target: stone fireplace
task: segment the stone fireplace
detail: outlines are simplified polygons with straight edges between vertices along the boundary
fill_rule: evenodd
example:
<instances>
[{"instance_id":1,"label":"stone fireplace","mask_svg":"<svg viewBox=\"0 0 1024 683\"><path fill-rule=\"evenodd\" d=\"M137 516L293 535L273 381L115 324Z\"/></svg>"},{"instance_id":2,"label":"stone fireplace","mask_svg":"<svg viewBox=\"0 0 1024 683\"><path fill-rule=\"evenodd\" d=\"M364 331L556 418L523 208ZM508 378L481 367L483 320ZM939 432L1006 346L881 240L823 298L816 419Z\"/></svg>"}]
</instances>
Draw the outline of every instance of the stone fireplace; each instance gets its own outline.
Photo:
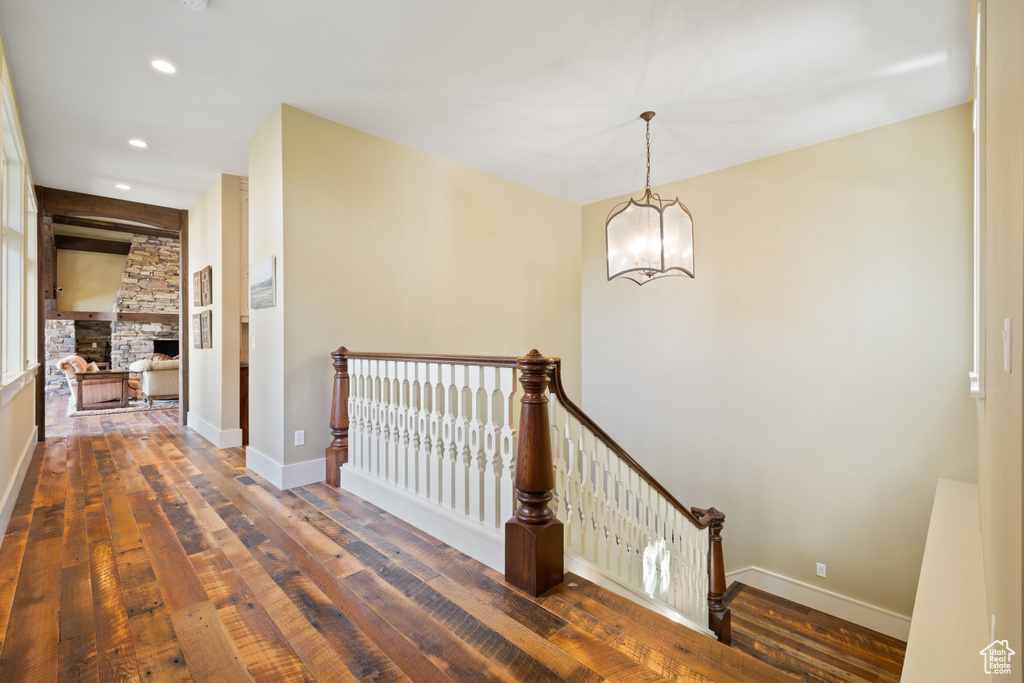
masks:
<instances>
[{"instance_id":1,"label":"stone fireplace","mask_svg":"<svg viewBox=\"0 0 1024 683\"><path fill-rule=\"evenodd\" d=\"M171 238L136 235L133 239L114 307L116 312L133 314L150 313L178 315L179 310L180 279L179 264L180 240ZM147 358L154 352L153 343L155 339L166 340L179 338L178 322L115 321L112 326L111 347L112 368L125 368L136 360Z\"/></svg>"},{"instance_id":2,"label":"stone fireplace","mask_svg":"<svg viewBox=\"0 0 1024 683\"><path fill-rule=\"evenodd\" d=\"M50 319L46 321L46 350L47 354L46 395L54 395L68 393L64 374L56 368L56 362L71 354L80 355L88 361L110 361L112 369L125 369L136 360L147 358L154 353L154 343L180 340L178 321L147 320L147 314L153 314L156 319L179 314L180 278L179 262L180 240L176 238L158 237L136 234L132 241L112 312L102 312L102 320Z\"/></svg>"}]
</instances>

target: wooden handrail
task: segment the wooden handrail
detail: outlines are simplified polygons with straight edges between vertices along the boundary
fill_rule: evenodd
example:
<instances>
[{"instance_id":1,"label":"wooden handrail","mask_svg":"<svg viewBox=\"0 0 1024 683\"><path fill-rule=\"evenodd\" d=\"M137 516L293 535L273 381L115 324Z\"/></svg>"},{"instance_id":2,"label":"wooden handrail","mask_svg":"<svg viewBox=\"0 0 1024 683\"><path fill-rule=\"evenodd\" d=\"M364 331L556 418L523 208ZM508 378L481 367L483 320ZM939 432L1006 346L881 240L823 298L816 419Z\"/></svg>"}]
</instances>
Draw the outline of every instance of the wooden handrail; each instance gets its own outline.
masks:
<instances>
[{"instance_id":1,"label":"wooden handrail","mask_svg":"<svg viewBox=\"0 0 1024 683\"><path fill-rule=\"evenodd\" d=\"M707 528L712 520L711 516L698 517L690 509L683 505L602 429L574 403L567 396L562 384L560 371L561 363L560 359L553 358L554 363L549 372L549 390L552 395L556 396L563 407L584 426L594 433L600 439L650 486L661 495L672 505L681 512L696 526L701 529Z\"/></svg>"},{"instance_id":2,"label":"wooden handrail","mask_svg":"<svg viewBox=\"0 0 1024 683\"><path fill-rule=\"evenodd\" d=\"M707 599L709 610L709 627L723 644L731 644L731 612L722 599L726 591L726 580L724 566L721 534L726 516L714 507L706 509L685 507L567 396L561 380L561 360L553 357L549 366L549 393L556 397L565 410L596 436L648 484L698 528L709 530L708 565L709 586Z\"/></svg>"},{"instance_id":3,"label":"wooden handrail","mask_svg":"<svg viewBox=\"0 0 1024 683\"><path fill-rule=\"evenodd\" d=\"M421 362L447 364L504 367L513 368L517 367L517 358L501 356L471 356L387 353L355 352L344 350L344 358L386 360L409 362Z\"/></svg>"},{"instance_id":4,"label":"wooden handrail","mask_svg":"<svg viewBox=\"0 0 1024 683\"><path fill-rule=\"evenodd\" d=\"M516 368L525 392L521 398L518 447L515 476L516 496L520 504L506 526L506 581L536 596L562 581L563 528L550 509L554 479L545 388L580 425L587 429L667 502L699 529L709 529L708 562L709 586L708 594L709 626L722 643L730 643L730 610L722 601L726 588L721 538L725 515L716 509L686 508L566 395L561 378L561 359L542 356L536 349L525 357L475 356L353 352L342 347L331 354L336 372L331 412L332 443L327 449L327 483L340 486L340 467L348 460L348 359L360 359Z\"/></svg>"}]
</instances>

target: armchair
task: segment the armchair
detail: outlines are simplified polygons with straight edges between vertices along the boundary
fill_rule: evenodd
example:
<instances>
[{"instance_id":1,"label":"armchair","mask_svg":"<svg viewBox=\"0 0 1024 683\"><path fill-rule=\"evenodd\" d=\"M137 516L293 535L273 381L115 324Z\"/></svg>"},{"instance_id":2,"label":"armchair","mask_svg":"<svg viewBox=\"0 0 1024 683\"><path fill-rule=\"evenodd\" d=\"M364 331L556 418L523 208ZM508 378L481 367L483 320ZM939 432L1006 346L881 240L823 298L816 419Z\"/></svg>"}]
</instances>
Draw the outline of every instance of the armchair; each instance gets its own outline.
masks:
<instances>
[{"instance_id":1,"label":"armchair","mask_svg":"<svg viewBox=\"0 0 1024 683\"><path fill-rule=\"evenodd\" d=\"M141 373L141 391L144 399L151 405L154 399L179 399L179 360L161 360L141 359L130 364L128 370L132 372Z\"/></svg>"},{"instance_id":2,"label":"armchair","mask_svg":"<svg viewBox=\"0 0 1024 683\"><path fill-rule=\"evenodd\" d=\"M71 394L72 403L79 410L103 408L114 404L123 408L129 399L139 397L141 393L141 383L137 380L131 379L126 371L89 370L87 362L78 355L70 355L57 362L56 367L64 372Z\"/></svg>"}]
</instances>

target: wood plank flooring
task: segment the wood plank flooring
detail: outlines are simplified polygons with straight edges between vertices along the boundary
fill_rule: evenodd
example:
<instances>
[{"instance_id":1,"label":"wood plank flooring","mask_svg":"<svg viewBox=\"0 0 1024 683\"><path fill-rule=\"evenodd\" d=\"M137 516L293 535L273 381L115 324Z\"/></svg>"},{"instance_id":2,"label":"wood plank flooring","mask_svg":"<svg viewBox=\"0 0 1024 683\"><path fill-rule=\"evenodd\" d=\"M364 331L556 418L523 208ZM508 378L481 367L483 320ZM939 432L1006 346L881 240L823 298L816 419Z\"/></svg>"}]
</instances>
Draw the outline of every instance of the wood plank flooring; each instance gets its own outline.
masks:
<instances>
[{"instance_id":1,"label":"wood plank flooring","mask_svg":"<svg viewBox=\"0 0 1024 683\"><path fill-rule=\"evenodd\" d=\"M857 633L845 636L860 659L856 666L839 662L848 650L823 641L820 622L785 634L786 653L823 652L825 664L801 670L799 656L779 663L754 647L727 647L638 607L570 574L562 585L536 600L506 585L501 575L368 503L322 483L282 492L245 468L242 449L219 450L177 424L168 410L51 420L47 444L38 446L0 549L0 681L395 681L644 681L665 680L700 681L889 680L897 654L861 639ZM733 599L800 623L801 613L762 596L739 594ZM733 616L740 642L783 637L762 624Z\"/></svg>"},{"instance_id":2,"label":"wood plank flooring","mask_svg":"<svg viewBox=\"0 0 1024 683\"><path fill-rule=\"evenodd\" d=\"M906 648L905 642L745 585L735 581L724 598L732 611L733 646L780 670L788 672L805 681L839 683L864 681L897 683L900 679Z\"/></svg>"}]
</instances>

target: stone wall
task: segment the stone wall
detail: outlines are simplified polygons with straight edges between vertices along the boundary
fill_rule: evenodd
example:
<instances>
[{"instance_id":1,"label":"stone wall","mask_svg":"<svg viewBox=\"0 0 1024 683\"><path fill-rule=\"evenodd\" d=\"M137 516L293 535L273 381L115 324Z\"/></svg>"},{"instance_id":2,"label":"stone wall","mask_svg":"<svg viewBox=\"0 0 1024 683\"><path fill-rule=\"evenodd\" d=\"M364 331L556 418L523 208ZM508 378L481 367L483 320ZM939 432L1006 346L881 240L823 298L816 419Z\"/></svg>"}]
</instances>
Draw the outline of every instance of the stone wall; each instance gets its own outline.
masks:
<instances>
[{"instance_id":1,"label":"stone wall","mask_svg":"<svg viewBox=\"0 0 1024 683\"><path fill-rule=\"evenodd\" d=\"M74 326L76 345L75 343L76 353L88 362L110 362L111 348L111 337L112 323L100 321L77 321Z\"/></svg>"},{"instance_id":2,"label":"stone wall","mask_svg":"<svg viewBox=\"0 0 1024 683\"><path fill-rule=\"evenodd\" d=\"M126 261L125 270L114 305L115 312L179 313L180 278L179 265L180 239L135 235Z\"/></svg>"},{"instance_id":3,"label":"stone wall","mask_svg":"<svg viewBox=\"0 0 1024 683\"><path fill-rule=\"evenodd\" d=\"M111 360L111 368L125 369L136 360L147 358L153 353L153 339L179 339L178 323L130 322L115 322L113 326Z\"/></svg>"},{"instance_id":4,"label":"stone wall","mask_svg":"<svg viewBox=\"0 0 1024 683\"><path fill-rule=\"evenodd\" d=\"M179 313L180 282L179 259L180 243L178 239L134 235L115 304L115 311L135 313ZM126 368L135 360L147 358L153 353L153 339L179 339L178 323L132 322L115 322L112 327L111 344L111 368Z\"/></svg>"},{"instance_id":5,"label":"stone wall","mask_svg":"<svg viewBox=\"0 0 1024 683\"><path fill-rule=\"evenodd\" d=\"M45 373L45 394L48 396L70 394L63 371L57 370L56 363L66 356L75 354L75 322L68 320L46 320L45 325L46 352Z\"/></svg>"}]
</instances>

